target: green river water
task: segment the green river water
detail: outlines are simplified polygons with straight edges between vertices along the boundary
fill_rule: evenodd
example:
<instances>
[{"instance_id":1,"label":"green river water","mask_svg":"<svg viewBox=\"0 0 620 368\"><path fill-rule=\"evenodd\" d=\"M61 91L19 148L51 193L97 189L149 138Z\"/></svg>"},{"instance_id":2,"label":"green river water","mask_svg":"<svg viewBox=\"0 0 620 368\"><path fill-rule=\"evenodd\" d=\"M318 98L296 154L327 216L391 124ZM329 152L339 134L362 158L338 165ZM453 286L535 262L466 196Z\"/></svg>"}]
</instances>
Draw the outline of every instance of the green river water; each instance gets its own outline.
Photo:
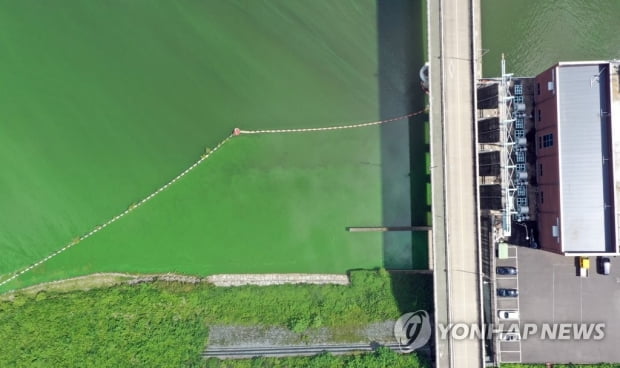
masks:
<instances>
[{"instance_id":1,"label":"green river water","mask_svg":"<svg viewBox=\"0 0 620 368\"><path fill-rule=\"evenodd\" d=\"M418 70L424 61L424 4L419 2L359 0L329 1L231 1L61 0L53 4L34 0L0 1L0 165L3 171L0 181L0 275L6 275L44 257L139 201L167 182L238 127L245 129L297 128L357 123L402 115L424 108L424 95L418 86ZM287 135L237 137L189 175L134 212L5 287L9 288L100 271L147 272L173 272L201 274L240 272L297 272L342 273L354 268L425 268L427 263L425 234L346 233L346 226L364 226L426 224L428 208L426 184L424 117L386 126L336 132ZM416 150L409 151L409 139Z\"/></svg>"},{"instance_id":2,"label":"green river water","mask_svg":"<svg viewBox=\"0 0 620 368\"><path fill-rule=\"evenodd\" d=\"M0 274L6 274L41 258L145 196L178 173L237 126L247 129L319 126L372 120L403 114L422 108L424 97L417 87L417 71L424 59L424 3L401 1L236 1L172 2L128 1L62 1L54 6L36 1L0 1L0 85L0 162L3 172L0 182ZM358 267L424 268L424 238L395 234L350 237L343 230L344 226L424 224L429 207L425 191L428 178L423 156L428 151L421 118L404 125L326 136L270 137L241 141L221 152L221 157L163 198L99 236L41 267L27 283L98 271L185 272L203 274L233 271L275 271L339 272ZM534 75L560 60L620 58L620 33L615 25L620 11L619 1L529 1L483 0L482 5L482 47L485 76L498 76L501 52L506 54L508 70L518 75ZM407 139L412 143L410 152L402 151Z\"/></svg>"}]
</instances>

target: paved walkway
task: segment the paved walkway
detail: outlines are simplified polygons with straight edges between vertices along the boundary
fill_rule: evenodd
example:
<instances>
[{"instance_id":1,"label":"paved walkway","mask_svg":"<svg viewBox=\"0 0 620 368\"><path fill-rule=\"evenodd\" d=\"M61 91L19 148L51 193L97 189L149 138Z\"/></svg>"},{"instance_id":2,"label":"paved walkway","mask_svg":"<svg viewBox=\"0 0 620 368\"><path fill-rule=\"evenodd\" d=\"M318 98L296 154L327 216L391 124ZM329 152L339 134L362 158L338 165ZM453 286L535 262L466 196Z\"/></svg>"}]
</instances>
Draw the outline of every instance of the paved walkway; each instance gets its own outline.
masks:
<instances>
[{"instance_id":1,"label":"paved walkway","mask_svg":"<svg viewBox=\"0 0 620 368\"><path fill-rule=\"evenodd\" d=\"M347 275L339 274L306 274L292 273L290 274L228 274L214 275L206 277L206 281L218 286L222 286L226 287L230 286L253 285L265 286L270 285L293 284L326 284L349 285L349 279Z\"/></svg>"},{"instance_id":2,"label":"paved walkway","mask_svg":"<svg viewBox=\"0 0 620 368\"><path fill-rule=\"evenodd\" d=\"M456 323L481 324L481 302L477 213L474 126L474 65L473 61L474 41L474 30L479 28L478 21L472 26L474 10L479 8L479 1L442 0L429 2L429 22L431 125L431 139L433 202L433 232L435 252L435 322L442 324ZM457 340L450 338L445 340L438 339L436 346L436 367L477 368L484 366L482 342L475 339Z\"/></svg>"}]
</instances>

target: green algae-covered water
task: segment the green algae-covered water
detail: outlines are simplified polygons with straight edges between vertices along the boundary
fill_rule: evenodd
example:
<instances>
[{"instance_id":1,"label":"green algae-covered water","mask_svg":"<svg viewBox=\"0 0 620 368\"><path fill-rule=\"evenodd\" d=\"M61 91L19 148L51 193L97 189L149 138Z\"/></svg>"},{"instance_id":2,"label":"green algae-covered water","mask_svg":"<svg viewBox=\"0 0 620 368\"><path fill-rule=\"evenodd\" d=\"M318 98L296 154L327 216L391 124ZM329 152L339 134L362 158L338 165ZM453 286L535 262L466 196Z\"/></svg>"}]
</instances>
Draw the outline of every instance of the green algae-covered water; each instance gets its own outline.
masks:
<instances>
[{"instance_id":1,"label":"green algae-covered water","mask_svg":"<svg viewBox=\"0 0 620 368\"><path fill-rule=\"evenodd\" d=\"M38 260L120 212L171 179L238 126L243 129L311 127L367 121L401 115L424 108L416 74L423 61L422 5L403 1L380 5L373 1L124 1L62 1L52 4L27 0L0 2L0 162L3 172L0 182L0 274L6 274ZM164 193L96 235L4 287L8 288L99 271L211 273L236 272L344 272L355 267L425 268L425 239L417 235L349 234L345 226L420 224L426 216L423 118L380 127L329 133L238 137ZM422 145L410 152L408 137Z\"/></svg>"}]
</instances>

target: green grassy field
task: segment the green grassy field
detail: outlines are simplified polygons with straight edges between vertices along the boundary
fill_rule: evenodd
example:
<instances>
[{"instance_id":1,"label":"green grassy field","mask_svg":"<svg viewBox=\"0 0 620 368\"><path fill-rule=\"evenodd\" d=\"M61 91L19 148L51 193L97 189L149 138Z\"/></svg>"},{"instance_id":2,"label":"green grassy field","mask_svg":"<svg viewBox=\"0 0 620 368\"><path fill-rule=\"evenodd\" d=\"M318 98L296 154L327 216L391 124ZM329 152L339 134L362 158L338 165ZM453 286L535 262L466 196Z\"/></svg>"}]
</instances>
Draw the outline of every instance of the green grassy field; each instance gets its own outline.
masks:
<instances>
[{"instance_id":1,"label":"green grassy field","mask_svg":"<svg viewBox=\"0 0 620 368\"><path fill-rule=\"evenodd\" d=\"M27 0L0 4L0 21L3 25L0 78L0 109L3 123L0 138L0 163L5 171L0 186L0 229L0 274L7 274L38 260L130 206L168 181L236 127L247 129L309 127L365 121L404 114L423 107L422 99L411 102L417 80L403 82L400 74L381 88L393 88L397 96L388 108L380 106L379 56L376 1L272 1L266 4L250 1L162 2L138 1L80 2L66 0L54 5ZM337 132L235 138L188 176L150 202L106 229L0 290L87 273L105 271L194 273L201 275L226 272L344 272L349 269L385 266L385 239L377 234L348 234L345 226L382 224L389 201L385 201L385 140L381 140L381 127ZM388 254L391 261L407 266L426 264L425 253L415 260L410 247L415 238L424 247L425 240L408 236L392 241L403 255ZM390 188L409 188L413 176L426 174L424 167L391 173ZM405 16L404 21L417 22L422 13ZM426 193L416 193L420 202L425 202ZM408 132L407 122L400 122L400 129Z\"/></svg>"},{"instance_id":2,"label":"green grassy field","mask_svg":"<svg viewBox=\"0 0 620 368\"><path fill-rule=\"evenodd\" d=\"M205 348L209 327L213 325L276 326L294 329L302 321L309 321L298 332L324 327L338 331L364 326L368 323L396 319L406 310L432 309L431 276L401 274L391 275L385 272L354 271L351 275L351 286L309 285L251 286L224 288L201 283L196 285L160 282L132 286L124 285L92 290L61 293L41 291L34 295L16 294L11 301L0 300L0 367L199 367L245 367L243 362L230 362L226 364L203 360L199 354ZM291 359L280 361L259 359L251 367L286 367L309 366L308 361ZM340 359L329 359L334 364L314 365L321 367L339 366ZM415 357L403 358L411 364L418 361ZM397 367L387 361L381 367ZM356 366L370 366L358 361ZM345 358L346 362L357 358Z\"/></svg>"}]
</instances>

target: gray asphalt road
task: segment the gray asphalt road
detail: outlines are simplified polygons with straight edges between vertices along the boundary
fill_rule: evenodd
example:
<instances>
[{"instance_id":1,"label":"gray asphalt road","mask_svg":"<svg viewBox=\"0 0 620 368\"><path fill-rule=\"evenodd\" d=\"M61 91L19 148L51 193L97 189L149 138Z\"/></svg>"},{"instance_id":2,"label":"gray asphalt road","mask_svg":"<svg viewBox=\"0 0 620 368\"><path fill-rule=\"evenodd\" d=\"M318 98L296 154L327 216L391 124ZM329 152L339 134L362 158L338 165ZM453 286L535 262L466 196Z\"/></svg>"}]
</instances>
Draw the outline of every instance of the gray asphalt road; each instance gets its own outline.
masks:
<instances>
[{"instance_id":1,"label":"gray asphalt road","mask_svg":"<svg viewBox=\"0 0 620 368\"><path fill-rule=\"evenodd\" d=\"M434 225L435 287L436 323L454 323L481 324L481 299L478 260L476 184L474 138L474 85L472 5L477 1L442 0L429 2L429 28L431 95L431 141ZM450 338L445 341L437 341L437 367L479 368L483 366L481 341L474 339L455 340Z\"/></svg>"}]
</instances>

